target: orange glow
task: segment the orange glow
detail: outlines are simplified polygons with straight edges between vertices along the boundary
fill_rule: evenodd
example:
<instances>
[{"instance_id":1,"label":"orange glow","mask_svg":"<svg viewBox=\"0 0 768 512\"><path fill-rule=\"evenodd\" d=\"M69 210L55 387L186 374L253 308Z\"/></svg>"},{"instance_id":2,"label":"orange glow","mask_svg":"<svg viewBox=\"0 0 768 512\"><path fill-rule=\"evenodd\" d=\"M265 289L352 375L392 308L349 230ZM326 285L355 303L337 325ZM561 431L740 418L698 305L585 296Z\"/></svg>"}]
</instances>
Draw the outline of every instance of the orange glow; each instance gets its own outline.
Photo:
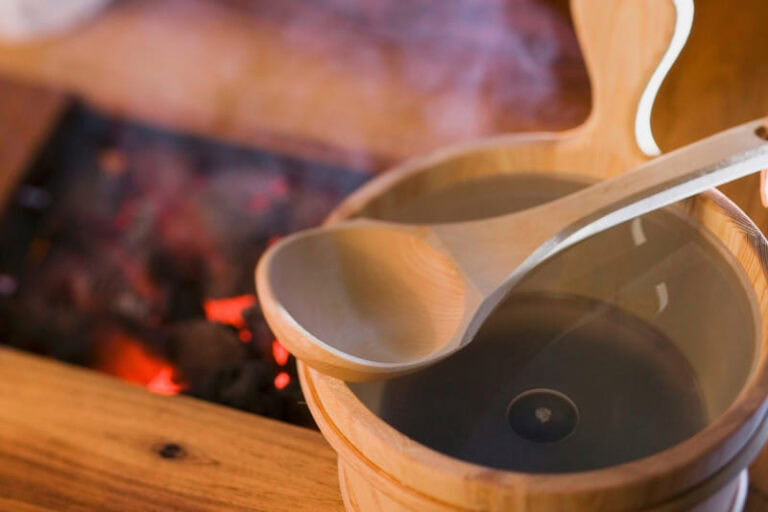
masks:
<instances>
[{"instance_id":1,"label":"orange glow","mask_svg":"<svg viewBox=\"0 0 768 512\"><path fill-rule=\"evenodd\" d=\"M284 366L288 361L290 354L288 350L276 339L272 342L272 351L273 357L279 366Z\"/></svg>"},{"instance_id":2,"label":"orange glow","mask_svg":"<svg viewBox=\"0 0 768 512\"><path fill-rule=\"evenodd\" d=\"M146 385L147 389L155 393L163 395L173 395L177 394L183 390L183 387L173 381L174 372L172 367L168 365L163 367Z\"/></svg>"},{"instance_id":3,"label":"orange glow","mask_svg":"<svg viewBox=\"0 0 768 512\"><path fill-rule=\"evenodd\" d=\"M204 303L204 308L207 319L212 321L231 325L239 329L244 329L246 325L242 315L243 311L255 304L255 296L251 294L248 294L229 298L215 299L207 299Z\"/></svg>"},{"instance_id":4,"label":"orange glow","mask_svg":"<svg viewBox=\"0 0 768 512\"><path fill-rule=\"evenodd\" d=\"M267 241L267 247L269 247L278 242L281 238L280 236L271 236Z\"/></svg>"},{"instance_id":5,"label":"orange glow","mask_svg":"<svg viewBox=\"0 0 768 512\"><path fill-rule=\"evenodd\" d=\"M252 340L253 336L250 330L246 329L241 329L239 332L239 339L244 343L248 343Z\"/></svg>"},{"instance_id":6,"label":"orange glow","mask_svg":"<svg viewBox=\"0 0 768 512\"><path fill-rule=\"evenodd\" d=\"M285 372L281 372L274 378L274 385L276 389L281 390L290 384L291 378L289 374Z\"/></svg>"},{"instance_id":7,"label":"orange glow","mask_svg":"<svg viewBox=\"0 0 768 512\"><path fill-rule=\"evenodd\" d=\"M149 352L141 342L121 332L115 332L105 336L103 342L98 344L96 368L104 372L130 382L145 386L151 391L162 394L177 394L185 388L184 384L176 382L174 369L169 363L160 357Z\"/></svg>"},{"instance_id":8,"label":"orange glow","mask_svg":"<svg viewBox=\"0 0 768 512\"><path fill-rule=\"evenodd\" d=\"M124 174L128 166L128 160L126 155L120 150L116 148L109 148L101 151L101 152L98 156L98 162L102 171L110 175L117 176Z\"/></svg>"}]
</instances>

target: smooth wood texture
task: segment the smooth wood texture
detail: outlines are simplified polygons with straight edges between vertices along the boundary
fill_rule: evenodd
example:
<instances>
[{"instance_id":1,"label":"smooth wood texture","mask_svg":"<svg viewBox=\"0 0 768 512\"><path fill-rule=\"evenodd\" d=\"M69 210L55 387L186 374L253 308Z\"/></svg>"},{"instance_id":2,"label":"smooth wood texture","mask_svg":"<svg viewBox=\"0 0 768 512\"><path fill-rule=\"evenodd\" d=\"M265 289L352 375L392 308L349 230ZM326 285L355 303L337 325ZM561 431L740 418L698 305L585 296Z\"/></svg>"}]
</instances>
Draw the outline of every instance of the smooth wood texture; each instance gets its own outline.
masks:
<instances>
[{"instance_id":1,"label":"smooth wood texture","mask_svg":"<svg viewBox=\"0 0 768 512\"><path fill-rule=\"evenodd\" d=\"M400 160L458 141L494 133L536 129L565 129L584 119L589 107L587 80L569 26L565 0L529 1L511 6L500 0L476 2L431 2L426 6L377 1L359 3L334 0L273 2L262 0L126 0L114 3L93 22L55 39L18 45L0 43L0 71L16 77L66 88L109 111L188 131L240 141L314 159L346 164L358 170L380 170Z\"/></svg>"},{"instance_id":2,"label":"smooth wood texture","mask_svg":"<svg viewBox=\"0 0 768 512\"><path fill-rule=\"evenodd\" d=\"M768 4L759 0L743 0L735 10L732 2L697 0L693 27L690 37L677 62L662 85L653 112L653 129L663 150L668 150L768 112L768 59L768 40L764 36L768 20ZM750 176L721 188L751 217L764 233L768 233L768 209L760 201L759 182L756 176ZM750 492L746 512L768 512L768 451L764 451L750 468Z\"/></svg>"},{"instance_id":3,"label":"smooth wood texture","mask_svg":"<svg viewBox=\"0 0 768 512\"><path fill-rule=\"evenodd\" d=\"M745 0L735 9L730 1L698 1L693 32L681 58L664 84L654 110L654 131L662 148L667 150L763 114L768 110L768 95L764 86L767 72L765 26L768 21L768 7L760 0ZM116 20L109 30L96 30L98 23L83 33L62 38L64 45L44 43L21 47L1 46L0 67L5 73L35 81L69 86L89 98L109 96L108 87L115 81L135 82L118 73L125 71L129 76L133 68L152 67L154 77L164 68L172 77L177 68L172 61L158 58L147 62L145 57L160 48L163 34L175 37L185 34L216 34L226 32L228 23L234 19L233 33L242 34L238 19L248 15L233 10L231 15L222 15L217 2L210 2L211 10L199 9L178 18L170 14L174 9L183 10L185 2L163 3L169 10L154 14L155 2L120 2L125 7L108 13L108 20ZM512 109L499 109L498 120L504 131L535 129L554 129L575 124L589 107L582 91L586 85L576 69L574 78L561 93L566 100L554 100L546 122L541 122L541 111L530 113ZM104 99L99 103L125 115L158 119L167 107L160 105L161 112L149 112L142 97L162 97L143 90L120 86L112 100ZM398 134L388 139L388 133L425 136L425 124L415 122L416 129L410 129L407 116L394 115L380 121L378 136L383 136L389 146L401 145L394 151L416 154L429 148L404 143ZM289 133L274 134L252 133L232 137L310 155L316 150L301 137L292 138ZM756 201L754 181L746 179L725 189L765 229L765 209ZM226 136L230 126L216 116L202 117L204 121L187 124L179 114L164 120L162 124ZM754 465L750 481L753 485L747 510L754 512L768 509L768 497L767 472L757 473ZM135 36L148 37L140 28L143 24L160 29L150 31L154 47L148 54L141 45L132 47L127 40ZM178 44L179 52L198 60L207 54L201 49L207 42L190 45ZM328 106L327 99L319 95L297 103L296 109L304 112L313 111L311 99ZM191 22L202 23L208 15L217 20L213 25L224 27L222 31L205 32ZM51 510L47 506L13 504L12 510ZM426 146L436 147L451 141L438 134ZM355 148L364 148L369 141L367 136L354 138ZM38 499L33 488L27 490L30 504ZM337 121L336 108L321 111ZM152 85L162 92L165 81L158 79ZM342 122L348 128L354 125L346 113ZM189 74L186 87L201 76ZM177 30L178 25L188 22L191 30ZM318 155L327 149L316 141ZM211 104L201 102L200 109L209 109ZM361 157L359 162L370 162L373 158ZM384 163L394 158L382 157ZM114 33L118 42L108 36ZM346 78L355 78L351 71Z\"/></svg>"},{"instance_id":4,"label":"smooth wood texture","mask_svg":"<svg viewBox=\"0 0 768 512\"><path fill-rule=\"evenodd\" d=\"M436 510L452 510L463 507L474 510L562 510L566 502L569 510L636 510L643 501L653 503L665 496L676 496L689 485L694 493L702 491L694 483L708 474L718 474L719 483L703 484L710 492L728 481L755 456L755 449L763 445L763 440L756 441L748 456L739 460L729 474L714 473L726 461L736 461L734 448L748 442L752 432L761 431L753 421L764 421L766 381L765 373L768 321L768 285L765 274L768 263L764 258L765 244L747 218L720 194L711 192L691 203L686 211L707 226L737 259L753 286L763 315L755 319L761 323L759 364L750 383L752 397L743 402L744 394L732 409L704 430L684 443L649 458L606 470L563 476L541 476L510 473L464 463L437 453L407 438L384 423L352 394L346 384L302 365L300 374L305 395L323 432L347 465L364 478L347 476L343 482L359 486L344 492L346 497L353 495L368 504L363 510L394 510L377 504L395 502L409 504L415 499L430 504ZM721 503L697 509L718 512L724 510ZM683 508L665 504L660 510L688 510ZM741 428L730 430L744 420L748 422ZM743 229L747 229L752 233L744 237Z\"/></svg>"},{"instance_id":5,"label":"smooth wood texture","mask_svg":"<svg viewBox=\"0 0 768 512\"><path fill-rule=\"evenodd\" d=\"M425 45L401 22L411 14L380 1L366 8L330 3L321 6L289 2L267 8L257 1L174 0L160 4L146 0L128 0L111 7L102 17L72 33L52 40L18 45L0 42L0 72L27 80L67 88L116 113L149 120L180 129L239 140L287 152L374 169L461 140L492 133L561 129L576 125L589 112L588 85L577 54L558 55L555 66L529 70L522 63L532 59L520 58L511 66L506 104L476 90L422 87L409 81L403 62L425 71L423 77L450 75L450 68L434 63L453 60L458 68L493 41L488 68L499 70L521 55L519 40L530 41L540 50L548 38L557 37L567 46L573 38L562 26L547 24L546 10L528 3L519 10L520 17L494 23L457 21L450 11L432 22L446 34L469 35L467 50L445 59L435 58L434 49L451 52L451 45ZM768 10L761 0L745 0L734 10L730 2L697 0L693 32L680 58L664 82L653 112L653 132L665 151L761 115L768 110L768 97L764 86L768 72L764 57L768 44L763 36ZM764 229L768 226L768 214L755 198L755 177L724 188ZM427 115L443 105L453 112L462 104L479 123L444 123ZM367 68L357 56L341 57L351 46L375 56L384 68ZM287 26L304 33L297 41L283 37ZM334 17L337 10L364 26L362 33L343 17ZM517 41L505 39L505 32L525 34ZM286 84L299 83L307 87L286 89ZM376 31L379 24L389 27L384 34ZM564 10L559 2L551 2L555 9ZM471 46L476 39L486 45Z\"/></svg>"},{"instance_id":6,"label":"smooth wood texture","mask_svg":"<svg viewBox=\"0 0 768 512\"><path fill-rule=\"evenodd\" d=\"M576 509L580 505L585 510L624 510L634 510L625 500L658 498L666 492L678 495L672 488L693 475L707 474L724 461L733 459L725 453L748 438L743 435L754 427L753 419L746 420L753 425L738 433L725 431L741 422L735 416L745 419L765 405L765 383L751 382L757 387L749 405L739 405L690 441L651 458L614 469L558 478L508 473L462 463L431 451L408 439L383 423L355 397L344 383L303 366L301 374L306 396L325 435L347 464L354 468L356 473L369 475L364 479L375 489L348 490L359 497L370 493L383 492L402 501L414 493L421 499L443 502L441 506L502 510L506 507L518 506L522 510L550 510L561 510L558 500L571 493L574 501L568 504ZM738 259L753 284L763 312L768 311L768 296L765 278L766 261L761 255L762 248L744 242L751 238L742 236L742 226L749 226L749 221L722 196L712 191L688 212L704 222ZM759 379L765 381L766 317L764 313L761 318L762 332ZM648 486L634 492L623 486L634 479L645 480L638 475L646 475ZM692 466L682 463L681 458L686 459L695 451L706 455ZM613 486L616 493L612 498L600 494ZM736 217L732 221L722 214L723 209ZM724 509L713 506L703 509L718 512ZM710 443L723 444L713 452ZM551 503L537 493L546 495L548 490ZM404 482L407 488L397 487L397 482ZM360 477L349 477L360 484ZM397 491L386 490L394 485ZM739 462L743 468L748 460Z\"/></svg>"},{"instance_id":7,"label":"smooth wood texture","mask_svg":"<svg viewBox=\"0 0 768 512\"><path fill-rule=\"evenodd\" d=\"M343 485L359 486L344 491L349 506L351 497L365 496L365 510L391 510L399 500L422 499L430 504L427 510L467 509L478 510L635 510L657 506L671 497L688 494L740 453L764 421L768 375L766 366L768 307L765 242L747 218L720 195L713 192L695 202L702 208L692 210L731 250L750 279L760 302L761 333L756 371L732 408L693 438L653 456L613 468L564 476L541 476L498 471L461 462L432 451L396 432L360 403L343 382L301 365L302 386L320 427L343 460L342 471ZM652 67L652 49L671 22L668 12L633 10L660 8L658 3L575 1L573 7L575 21L594 83L607 79L599 70L612 69L611 80L630 79L618 90L595 85L594 114L584 127L565 134L498 138L448 149L399 167L360 190L331 215L329 223L360 215L386 220L401 206L428 192L435 192L492 174L518 172L561 172L603 177L618 174L644 160L629 143L631 132L627 122L599 123L602 112L631 112L638 98L630 92L641 90L641 72L624 73L632 65L648 70ZM370 467L368 478L349 477L348 468ZM618 60L596 63L589 55L599 55L601 51ZM695 509L722 512L722 503ZM382 502L378 491L389 496L390 501ZM751 460L748 456L736 466L744 467ZM644 58L626 58L641 52ZM744 238L743 228L752 233Z\"/></svg>"},{"instance_id":8,"label":"smooth wood texture","mask_svg":"<svg viewBox=\"0 0 768 512\"><path fill-rule=\"evenodd\" d=\"M532 135L525 137L503 136L450 147L407 163L390 171L383 177L363 187L333 212L330 222L362 209L363 203L369 212L392 208L393 204L378 204L373 198L391 185L395 193L386 195L380 201L403 201L424 191L476 177L480 173L556 171L603 177L614 176L647 160L635 143L634 122L636 108L645 86L666 50L674 29L675 12L671 2L641 2L628 4L614 1L600 4L578 1L572 3L572 12L591 80L593 93L593 109L588 120L578 128L564 132ZM272 327L283 337L292 332L295 342L286 341L306 356L308 352L302 349L313 345L301 342L309 336L289 320L281 327L273 323ZM361 367L359 362L345 359L347 368L354 372ZM269 308L270 300L261 296L263 307ZM314 365L327 365L327 361L315 358ZM268 288L262 286L261 294L269 294ZM340 358L335 356L330 360L337 363Z\"/></svg>"},{"instance_id":9,"label":"smooth wood texture","mask_svg":"<svg viewBox=\"0 0 768 512\"><path fill-rule=\"evenodd\" d=\"M339 510L343 508L336 478L335 455L319 433L184 397L162 397L115 379L0 347L0 510L30 512L76 510L130 511L275 510ZM64 94L0 80L0 206L5 202L70 101Z\"/></svg>"},{"instance_id":10,"label":"smooth wood texture","mask_svg":"<svg viewBox=\"0 0 768 512\"><path fill-rule=\"evenodd\" d=\"M54 91L21 85L0 78L0 208L4 204L17 182L47 138L68 103L66 95Z\"/></svg>"},{"instance_id":11,"label":"smooth wood texture","mask_svg":"<svg viewBox=\"0 0 768 512\"><path fill-rule=\"evenodd\" d=\"M92 371L76 368L2 348L0 356L0 509L12 511L96 510L103 511L319 511L343 509L336 478L335 455L318 433L242 412L184 397L163 397Z\"/></svg>"},{"instance_id":12,"label":"smooth wood texture","mask_svg":"<svg viewBox=\"0 0 768 512\"><path fill-rule=\"evenodd\" d=\"M456 183L456 179L467 181L483 174L548 171L582 174L602 178L614 176L648 160L638 147L634 135L634 114L645 86L666 50L674 29L675 13L672 1L619 3L614 1L596 3L572 1L571 9L592 85L592 110L586 122L574 129L559 132L505 135L452 145L389 170L384 176L364 186L340 205L329 218L330 222L350 216L350 212L377 213L385 210L391 212L396 202L404 202L428 189L433 190ZM390 187L397 193L383 195L380 191Z\"/></svg>"},{"instance_id":13,"label":"smooth wood texture","mask_svg":"<svg viewBox=\"0 0 768 512\"><path fill-rule=\"evenodd\" d=\"M670 150L719 131L765 114L768 110L768 40L764 37L768 19L768 4L759 0L742 0L736 6L731 2L720 0L695 0L694 22L690 36L680 56L662 85L653 110L652 125L654 133L663 151ZM759 194L759 180L757 176L751 176L723 187L723 192L735 201L756 223L764 233L768 232L768 209L761 202Z\"/></svg>"},{"instance_id":14,"label":"smooth wood texture","mask_svg":"<svg viewBox=\"0 0 768 512\"><path fill-rule=\"evenodd\" d=\"M523 276L546 259L584 239L623 222L768 167L768 141L760 135L763 119L736 127L657 158L637 168L538 207L474 222L414 226L355 220L293 235L270 247L260 260L256 275L257 291L267 322L288 349L307 364L344 380L367 380L391 377L426 367L446 357L470 343L484 321Z\"/></svg>"},{"instance_id":15,"label":"smooth wood texture","mask_svg":"<svg viewBox=\"0 0 768 512\"><path fill-rule=\"evenodd\" d=\"M376 511L403 511L416 510L428 512L448 512L460 510L456 507L423 494L408 486L396 482L384 476L373 466L351 457L339 459L339 476L346 509L351 512ZM683 494L676 499L651 509L644 509L643 512L742 512L731 508L736 505L735 495L739 484L739 477L733 478L733 471L723 471L718 477L697 488L694 492ZM745 452L746 456L753 457L762 447L768 434L768 428L763 428L760 435L749 442L750 446ZM733 465L740 465L739 461L735 461Z\"/></svg>"}]
</instances>

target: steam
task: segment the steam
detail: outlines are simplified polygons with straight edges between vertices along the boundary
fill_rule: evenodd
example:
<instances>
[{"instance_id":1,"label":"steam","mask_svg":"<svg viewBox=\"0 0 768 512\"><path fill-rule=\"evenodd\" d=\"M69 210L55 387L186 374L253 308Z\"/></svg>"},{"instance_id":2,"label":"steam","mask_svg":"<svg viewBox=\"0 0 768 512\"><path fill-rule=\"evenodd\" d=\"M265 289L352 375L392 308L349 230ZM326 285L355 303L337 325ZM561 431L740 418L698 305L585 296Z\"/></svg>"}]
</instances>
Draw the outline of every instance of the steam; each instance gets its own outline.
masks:
<instances>
[{"instance_id":1,"label":"steam","mask_svg":"<svg viewBox=\"0 0 768 512\"><path fill-rule=\"evenodd\" d=\"M343 133L343 145L396 157L413 156L449 143L502 132L563 128L575 125L586 116L589 106L587 78L565 2L537 0L435 1L396 2L380 0L363 4L349 0L327 0L309 5L296 0L259 6L258 17L281 27L278 36L291 54L306 56L312 63L308 79L298 75L294 82L285 84L285 94L294 101L296 117L312 123L325 118L339 121L327 130ZM308 112L305 105L312 104L315 112Z\"/></svg>"}]
</instances>

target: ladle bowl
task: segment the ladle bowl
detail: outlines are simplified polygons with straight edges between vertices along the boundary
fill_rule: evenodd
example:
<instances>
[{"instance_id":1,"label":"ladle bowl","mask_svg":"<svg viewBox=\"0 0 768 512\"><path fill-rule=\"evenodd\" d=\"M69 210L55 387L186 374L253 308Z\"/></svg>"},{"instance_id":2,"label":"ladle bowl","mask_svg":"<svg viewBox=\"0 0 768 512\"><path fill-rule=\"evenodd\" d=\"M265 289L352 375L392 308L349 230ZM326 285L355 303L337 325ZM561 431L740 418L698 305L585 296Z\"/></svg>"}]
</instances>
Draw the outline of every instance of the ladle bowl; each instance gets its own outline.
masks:
<instances>
[{"instance_id":1,"label":"ladle bowl","mask_svg":"<svg viewBox=\"0 0 768 512\"><path fill-rule=\"evenodd\" d=\"M310 365L316 364L327 373L349 380L370 380L400 375L437 362L471 343L478 329L517 282L547 259L578 242L628 220L738 178L768 168L768 142L763 135L764 120L760 119L726 130L657 158L621 175L533 208L481 220L414 226L359 220L297 233L269 248L260 260L256 274L257 290L266 320L290 351Z\"/></svg>"},{"instance_id":2,"label":"ladle bowl","mask_svg":"<svg viewBox=\"0 0 768 512\"><path fill-rule=\"evenodd\" d=\"M299 362L299 375L305 397L320 430L339 456L339 485L348 511L677 512L720 512L741 510L746 490L745 470L768 438L765 414L768 409L768 245L752 222L719 192L711 191L642 219L610 230L552 259L512 290L511 301L535 296L524 319L505 312L505 303L490 317L472 345L430 368L389 381L349 384ZM336 209L326 223L355 218L420 224L482 219L527 208L574 191L585 183L618 174L648 159L638 146L635 126L648 127L650 108L646 94L662 59L682 19L674 9L687 3L572 0L571 11L592 84L592 115L583 125L562 133L503 136L451 147L404 164L367 184ZM599 433L608 443L632 442L638 426L653 426L659 417L632 416L645 409L648 396L599 370L599 350L578 350L570 367L559 358L567 351L546 349L549 343L528 354L552 357L552 365L537 366L538 357L514 358L519 367L506 365L499 348L520 350L527 345L513 343L527 330L530 340L540 340L551 310L552 320L599 311L580 333L619 333L628 328L637 335L619 353L635 353L624 362L644 361L657 382L647 388L671 390L651 396L690 407L692 424L679 426L678 436L642 438L659 443L637 451L609 450L580 457L564 449L583 442L582 434ZM539 368L580 368L589 363L593 392L568 385L571 370L552 373ZM498 435L527 444L528 450L549 449L556 453L525 458L504 453ZM626 408L612 420L594 421L595 403ZM554 419L561 430L546 433L529 425L532 417ZM656 359L659 350L644 351L652 342L662 343L666 357ZM572 345L592 338L571 336ZM558 453L566 454L565 462L554 463Z\"/></svg>"},{"instance_id":3,"label":"ladle bowl","mask_svg":"<svg viewBox=\"0 0 768 512\"><path fill-rule=\"evenodd\" d=\"M741 471L763 446L768 429L765 424L767 288L767 244L743 213L719 193L713 191L605 232L553 258L521 281L479 332L475 342L452 357L416 373L385 381L345 383L299 362L299 373L306 398L320 429L339 454L340 484L349 511L423 510L606 511L726 511L733 507ZM359 213L373 218L423 221L452 220L493 210L484 199L502 193L510 210L579 188L587 177L545 173L521 173L482 177L396 201L393 189L384 189L380 198L393 206L382 207L375 197ZM560 405L572 402L577 415L550 421L564 429L549 443L538 442L535 435L552 435L534 428L532 439L513 422L512 411L526 395L540 400L555 397L556 403L540 402L556 415ZM474 190L476 203L463 212L443 209L445 202L462 195L467 186Z\"/></svg>"}]
</instances>

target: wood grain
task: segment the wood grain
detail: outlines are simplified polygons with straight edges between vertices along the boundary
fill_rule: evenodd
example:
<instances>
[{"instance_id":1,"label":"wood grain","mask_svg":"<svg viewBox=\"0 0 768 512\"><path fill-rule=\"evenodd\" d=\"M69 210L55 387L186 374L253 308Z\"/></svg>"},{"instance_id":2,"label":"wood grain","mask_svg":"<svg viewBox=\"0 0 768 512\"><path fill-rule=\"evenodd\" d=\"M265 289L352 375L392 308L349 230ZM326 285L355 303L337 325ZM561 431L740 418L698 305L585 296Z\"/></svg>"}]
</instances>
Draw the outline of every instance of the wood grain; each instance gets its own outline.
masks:
<instances>
[{"instance_id":1,"label":"wood grain","mask_svg":"<svg viewBox=\"0 0 768 512\"><path fill-rule=\"evenodd\" d=\"M88 370L80 369L2 348L0 356L0 509L18 511L169 511L268 511L288 510L309 512L342 509L336 474L336 456L318 433L185 397L163 397Z\"/></svg>"},{"instance_id":2,"label":"wood grain","mask_svg":"<svg viewBox=\"0 0 768 512\"><path fill-rule=\"evenodd\" d=\"M768 386L768 351L765 242L739 211L735 210L720 194L707 196L719 207L697 218L712 229L738 260L759 298L762 315L755 313L758 352L754 374L731 408L694 437L652 456L615 467L566 475L532 475L500 471L465 463L425 448L382 422L353 395L346 384L301 365L302 386L318 424L343 461L344 482L368 488L345 490L347 499L365 500L364 509L394 510L394 501L382 501L382 494L402 499L400 510L410 510L407 500L419 500L437 511L461 508L488 510L621 510L666 509L665 503L689 496L712 475L717 475L727 461L739 460L730 480L753 458L737 456L756 432L762 432ZM596 178L617 175L645 160L634 143L633 120L638 98L669 40L672 19L671 2L594 2L575 0L572 4L577 29L593 85L593 113L584 125L564 133L499 137L452 147L400 166L360 189L330 217L329 223L360 214L386 219L389 212L429 192L440 192L478 178L508 173L537 172L579 173ZM723 511L723 502L708 502L696 510ZM366 478L349 478L349 471L362 472L368 467ZM751 227L752 235L744 236L739 226ZM668 509L690 509L673 502Z\"/></svg>"},{"instance_id":3,"label":"wood grain","mask_svg":"<svg viewBox=\"0 0 768 512\"><path fill-rule=\"evenodd\" d=\"M376 169L457 141L493 133L537 129L565 129L584 119L589 107L589 87L563 0L505 2L501 0L433 2L408 7L408 3L373 1L357 3L338 0L273 2L266 0L126 0L114 3L102 17L75 32L56 39L16 46L0 43L0 70L8 75L65 88L114 113L148 120L177 129L232 139L306 157L345 164L362 170Z\"/></svg>"},{"instance_id":4,"label":"wood grain","mask_svg":"<svg viewBox=\"0 0 768 512\"><path fill-rule=\"evenodd\" d=\"M184 397L163 397L100 374L0 348L0 510L27 512L59 511L276 510L342 510L336 475L335 456L319 433ZM69 101L65 94L0 80L0 204L5 200L49 134Z\"/></svg>"},{"instance_id":5,"label":"wood grain","mask_svg":"<svg viewBox=\"0 0 768 512\"><path fill-rule=\"evenodd\" d=\"M672 2L652 2L628 5L613 1L599 5L578 1L572 3L576 25L592 84L593 109L588 120L577 128L561 132L518 136L510 135L453 145L407 162L364 186L342 203L331 215L329 223L361 212L375 214L395 209L397 205L424 193L476 179L480 176L519 172L545 172L580 173L603 178L617 175L647 160L635 143L634 128L635 111L644 88L669 44L674 26L675 13ZM434 332L434 318L450 319L445 325L455 332L463 332L467 327L465 318L455 322L456 301L440 300L440 315L422 314L431 320L413 329L395 330L387 316L403 319L421 303L425 293L420 291L407 296L387 294L387 281L395 275L372 277L379 283L374 294L362 294L363 287L343 287L349 279L361 284L369 262L359 265L352 263L349 268L358 268L361 272L332 272L332 282L341 283L336 293L328 293L337 309L334 315L318 315L316 308L302 306L303 296L291 301L293 313L299 314L319 332L333 333L335 338L351 334L350 344L378 344L377 336L368 329L369 338L358 340L353 336L365 330L361 324L349 320L364 302L358 299L374 295L383 299L375 304L400 304L400 308L369 307L362 317L381 319L382 332L402 340L406 346L426 332ZM296 320L285 314L280 302L290 300L287 288L301 286L301 279L314 284L311 288L320 293L328 291L321 274L303 273L300 278L283 264L291 260L300 268L301 254L335 254L331 243L311 245L311 241L300 250L283 252L281 258L273 258L274 252L268 252L259 264L257 278L260 300L271 327L292 350L315 366L333 370L335 375L355 380L371 377L373 367L323 349L302 329L296 329ZM471 311L488 290L480 286L480 293L463 293L474 286L457 286L456 272L442 263L430 279L439 274L450 284L432 296L466 298ZM368 237L368 253L378 256L376 268L392 268L392 262L382 257L386 250L408 252L404 247L413 247L418 237L404 236L396 239L374 242L375 237ZM411 371L436 345L430 339L417 356L401 366ZM390 361L377 360L378 374L402 372L402 368ZM289 286L272 286L272 274L284 276ZM278 268L274 273L267 268L273 260ZM427 286L426 291L438 291L440 286ZM354 238L339 236L342 243ZM455 347L452 339L447 345L448 350ZM490 251L479 250L485 258ZM415 282L411 274L405 281ZM470 242L466 249L476 249ZM612 24L612 31L603 29ZM353 354L365 358L365 354Z\"/></svg>"},{"instance_id":6,"label":"wood grain","mask_svg":"<svg viewBox=\"0 0 768 512\"><path fill-rule=\"evenodd\" d=\"M768 109L768 41L763 35L768 22L768 4L759 0L746 0L739 3L737 9L731 2L698 0L691 35L678 60L662 85L654 107L652 121L654 133L663 150L669 150L749 119L764 115ZM764 233L768 233L768 211L760 201L759 180L755 175L722 187L723 191L751 217ZM768 511L768 451L764 451L750 468L750 490L746 511L751 512Z\"/></svg>"},{"instance_id":7,"label":"wood grain","mask_svg":"<svg viewBox=\"0 0 768 512\"><path fill-rule=\"evenodd\" d=\"M654 159L641 166L544 205L473 222L408 225L376 222L360 219L295 234L270 247L260 259L256 274L257 292L265 317L274 333L297 358L331 376L348 381L376 380L406 374L436 363L472 342L480 326L525 274L545 260L584 239L626 221L768 167L768 143L754 133L764 125L763 119L743 124ZM559 151L556 143L551 146L551 161L540 161L541 167L566 171L553 156ZM521 160L532 145L520 144L509 160ZM572 153L573 161L584 155L579 152ZM442 177L450 176L446 167Z\"/></svg>"},{"instance_id":8,"label":"wood grain","mask_svg":"<svg viewBox=\"0 0 768 512\"><path fill-rule=\"evenodd\" d=\"M217 35L239 52L251 52L239 46L238 41L254 45L262 41L275 63L284 52L272 41L246 28L251 14L242 14L241 3L191 1L192 11L176 18L185 3L179 1L169 2L156 14L154 2L129 0L83 32L54 41L17 47L0 46L0 69L8 75L69 88L116 113L156 121L167 126L241 140L285 151L375 166L452 141L451 135L436 135L432 143L420 131L429 125L412 115L415 128L409 128L408 108L392 109L367 106L361 112L383 117L377 120L376 128L356 136L351 129L366 116L345 113L337 123L338 111L346 105L345 92L375 87L376 77L365 78L347 70L348 89L339 78L333 109L321 94L309 96L306 102L294 99L294 105L279 104L280 115L262 121L251 111L230 121L227 112L238 106L237 94L243 85L266 92L261 98L267 103L283 92L278 86L251 85L247 79L229 90L216 74L219 62L204 59L211 56L188 34ZM768 69L764 31L768 17L768 5L758 0L746 0L735 9L730 1L698 1L693 32L683 55L662 87L654 114L654 131L662 149L670 149L745 120L765 115L768 97L765 86ZM542 112L517 112L513 109L500 109L493 122L507 131L526 129L554 129L574 125L585 116L589 105L584 71L575 70L563 94L566 100L552 102L553 115L549 121L537 122L535 117ZM755 184L743 179L744 185L738 184L726 189L765 228L768 224L762 208L756 201ZM758 472L752 467L753 490L747 507L750 512L768 510L768 498L757 486L768 490L768 472ZM0 510L52 510L45 505L35 505L36 486L27 486L28 504L0 500ZM172 97L177 88L165 88L160 76L164 70L181 83L186 79L192 91L181 99ZM404 91L401 96L379 94L379 98L405 98L401 104L414 106L425 97ZM301 126L305 117L295 113L312 112L314 103L321 107L310 130ZM173 60L182 57L207 63L198 69L178 71L186 65ZM200 96L194 82L210 73L212 85ZM160 56L153 55L167 37L180 43L173 49L163 49ZM299 76L315 87L315 80L327 75L317 72ZM367 144L378 142L380 155L368 156ZM145 77L132 78L135 68L148 68ZM222 107L210 107L210 99L227 98ZM330 118L335 130L316 128ZM334 133L338 125L345 129L340 144ZM248 78L255 81L268 80L255 71ZM215 93L224 90L236 92L235 97ZM69 413L75 416L79 410L76 402ZM405 140L406 144L391 151L386 150ZM147 42L131 46L139 37ZM295 78L287 70L281 77ZM286 64L284 70L299 69ZM417 140L407 143L414 133Z\"/></svg>"},{"instance_id":9,"label":"wood grain","mask_svg":"<svg viewBox=\"0 0 768 512\"><path fill-rule=\"evenodd\" d=\"M654 133L663 151L667 151L740 123L766 115L768 111L768 40L765 36L765 28L768 24L768 4L759 0L745 0L736 4L723 0L696 0L693 26L689 39L680 56L662 85L653 110L652 123ZM722 187L723 191L751 216L764 233L768 232L768 210L761 204L759 190L759 176L751 176Z\"/></svg>"}]
</instances>

